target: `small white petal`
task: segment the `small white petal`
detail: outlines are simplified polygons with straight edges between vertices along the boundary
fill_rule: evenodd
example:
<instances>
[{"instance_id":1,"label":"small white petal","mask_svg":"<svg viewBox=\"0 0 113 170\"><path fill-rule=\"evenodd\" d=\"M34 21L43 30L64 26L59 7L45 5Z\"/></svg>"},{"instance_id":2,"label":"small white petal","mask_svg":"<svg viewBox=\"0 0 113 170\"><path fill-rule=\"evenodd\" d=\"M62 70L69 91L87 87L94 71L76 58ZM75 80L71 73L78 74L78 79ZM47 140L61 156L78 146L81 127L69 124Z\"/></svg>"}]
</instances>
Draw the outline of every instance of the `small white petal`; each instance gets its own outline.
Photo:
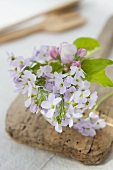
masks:
<instances>
[{"instance_id":1,"label":"small white petal","mask_svg":"<svg viewBox=\"0 0 113 170\"><path fill-rule=\"evenodd\" d=\"M31 98L29 98L29 99L25 101L25 106L28 107L31 105Z\"/></svg>"},{"instance_id":2,"label":"small white petal","mask_svg":"<svg viewBox=\"0 0 113 170\"><path fill-rule=\"evenodd\" d=\"M66 91L66 87L64 86L60 88L60 94L64 94Z\"/></svg>"},{"instance_id":3,"label":"small white petal","mask_svg":"<svg viewBox=\"0 0 113 170\"><path fill-rule=\"evenodd\" d=\"M90 112L89 117L91 118L98 119L99 117L96 113L92 112Z\"/></svg>"},{"instance_id":4,"label":"small white petal","mask_svg":"<svg viewBox=\"0 0 113 170\"><path fill-rule=\"evenodd\" d=\"M94 129L90 129L90 134L88 134L92 137L93 137L97 134L96 133Z\"/></svg>"},{"instance_id":5,"label":"small white petal","mask_svg":"<svg viewBox=\"0 0 113 170\"><path fill-rule=\"evenodd\" d=\"M59 97L55 99L54 98L53 104L56 105L63 99Z\"/></svg>"},{"instance_id":6,"label":"small white petal","mask_svg":"<svg viewBox=\"0 0 113 170\"><path fill-rule=\"evenodd\" d=\"M74 113L74 118L82 118L83 115L80 113L76 113L75 115Z\"/></svg>"},{"instance_id":7,"label":"small white petal","mask_svg":"<svg viewBox=\"0 0 113 170\"><path fill-rule=\"evenodd\" d=\"M51 104L47 101L43 101L41 105L42 108L47 109L51 108Z\"/></svg>"},{"instance_id":8,"label":"small white petal","mask_svg":"<svg viewBox=\"0 0 113 170\"><path fill-rule=\"evenodd\" d=\"M57 123L56 122L55 129L56 131L60 133L62 132L62 128L61 125L60 125Z\"/></svg>"},{"instance_id":9,"label":"small white petal","mask_svg":"<svg viewBox=\"0 0 113 170\"><path fill-rule=\"evenodd\" d=\"M71 118L71 115L68 113L66 113L66 117L69 118Z\"/></svg>"},{"instance_id":10,"label":"small white petal","mask_svg":"<svg viewBox=\"0 0 113 170\"><path fill-rule=\"evenodd\" d=\"M52 92L48 97L48 101L52 104L55 98L55 96Z\"/></svg>"},{"instance_id":11,"label":"small white petal","mask_svg":"<svg viewBox=\"0 0 113 170\"><path fill-rule=\"evenodd\" d=\"M47 113L44 115L48 118L52 118L55 111L55 109L49 109Z\"/></svg>"},{"instance_id":12,"label":"small white petal","mask_svg":"<svg viewBox=\"0 0 113 170\"><path fill-rule=\"evenodd\" d=\"M71 128L73 125L73 119L71 118L69 122L69 127Z\"/></svg>"},{"instance_id":13,"label":"small white petal","mask_svg":"<svg viewBox=\"0 0 113 170\"><path fill-rule=\"evenodd\" d=\"M90 94L90 90L87 90L83 92L83 96L88 97Z\"/></svg>"},{"instance_id":14,"label":"small white petal","mask_svg":"<svg viewBox=\"0 0 113 170\"><path fill-rule=\"evenodd\" d=\"M22 94L26 94L28 90L28 86L25 86L22 90Z\"/></svg>"}]
</instances>

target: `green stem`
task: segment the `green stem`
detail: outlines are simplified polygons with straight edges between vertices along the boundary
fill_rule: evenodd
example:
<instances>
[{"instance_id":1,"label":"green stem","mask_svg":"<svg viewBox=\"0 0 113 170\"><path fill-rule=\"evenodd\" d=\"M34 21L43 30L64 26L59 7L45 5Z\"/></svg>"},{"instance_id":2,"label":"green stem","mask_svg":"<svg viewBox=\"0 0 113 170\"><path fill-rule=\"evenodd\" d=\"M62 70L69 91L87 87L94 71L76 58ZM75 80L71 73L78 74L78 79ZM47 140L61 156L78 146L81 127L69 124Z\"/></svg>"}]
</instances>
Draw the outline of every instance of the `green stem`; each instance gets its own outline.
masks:
<instances>
[{"instance_id":1,"label":"green stem","mask_svg":"<svg viewBox=\"0 0 113 170\"><path fill-rule=\"evenodd\" d=\"M94 112L98 107L101 103L109 97L113 95L113 92L111 92L109 93L100 99L94 107L93 106L92 112Z\"/></svg>"}]
</instances>

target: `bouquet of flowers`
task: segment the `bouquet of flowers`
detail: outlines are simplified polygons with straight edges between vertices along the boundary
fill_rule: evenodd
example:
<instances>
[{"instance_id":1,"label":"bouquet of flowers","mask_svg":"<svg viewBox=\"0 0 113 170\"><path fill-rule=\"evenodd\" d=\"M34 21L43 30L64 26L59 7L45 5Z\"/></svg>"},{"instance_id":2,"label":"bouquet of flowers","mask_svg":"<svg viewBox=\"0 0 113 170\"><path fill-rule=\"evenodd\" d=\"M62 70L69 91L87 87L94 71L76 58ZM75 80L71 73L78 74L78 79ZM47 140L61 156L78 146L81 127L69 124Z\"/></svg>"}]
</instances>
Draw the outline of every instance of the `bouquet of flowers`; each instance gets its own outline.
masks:
<instances>
[{"instance_id":1,"label":"bouquet of flowers","mask_svg":"<svg viewBox=\"0 0 113 170\"><path fill-rule=\"evenodd\" d=\"M96 135L96 130L104 128L106 126L106 122L97 115L95 111L101 102L108 97L113 94L113 92L107 95L102 98L96 103L98 97L96 90L92 93L90 90L90 84L95 83L100 84L106 87L113 87L113 83L106 75L104 70L108 65L112 65L113 61L108 59L91 57L91 53L92 53L100 48L99 42L92 38L79 38L72 44L65 42L61 43L59 47L53 46L49 46L45 45L40 47L40 49L34 49L33 55L29 58L25 58L21 56L16 57L13 53L9 54L8 60L12 68L10 71L10 73L16 88L16 91L21 92L25 97L25 106L30 108L30 112L38 114L40 112L49 123L54 126L56 131L60 133L62 132L62 126L68 126L78 130L78 132L85 136L92 136L92 137ZM86 110L90 110L88 115L84 114Z\"/></svg>"}]
</instances>

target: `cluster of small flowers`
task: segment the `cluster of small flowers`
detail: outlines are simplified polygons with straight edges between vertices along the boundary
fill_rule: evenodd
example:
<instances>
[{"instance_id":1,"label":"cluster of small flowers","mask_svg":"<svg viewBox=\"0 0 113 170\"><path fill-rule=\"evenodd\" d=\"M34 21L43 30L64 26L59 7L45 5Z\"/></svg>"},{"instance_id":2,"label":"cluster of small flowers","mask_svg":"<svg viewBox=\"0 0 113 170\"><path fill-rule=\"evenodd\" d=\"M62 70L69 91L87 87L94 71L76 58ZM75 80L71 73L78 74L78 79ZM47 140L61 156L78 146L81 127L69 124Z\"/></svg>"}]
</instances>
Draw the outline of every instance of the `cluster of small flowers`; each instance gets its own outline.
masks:
<instances>
[{"instance_id":1,"label":"cluster of small flowers","mask_svg":"<svg viewBox=\"0 0 113 170\"><path fill-rule=\"evenodd\" d=\"M9 54L9 58L10 66L14 68L10 72L16 87L17 91L21 92L26 98L25 105L26 107L30 107L30 111L33 113L37 113L40 111L47 120L54 126L56 131L62 133L62 126L66 126L73 127L79 131L82 135L89 136L93 136L96 134L95 130L105 127L105 123L104 120L99 118L95 113L91 112L86 119L83 114L86 109L92 109L96 103L97 98L97 92L91 93L89 89L91 84L88 81L84 80L85 76L84 72L81 68L81 62L82 58L86 55L86 49L81 49L77 50L76 46L65 42L61 44L59 48L52 46L53 47L45 46L41 46L39 50L35 49L32 57L26 59L20 56L16 58L13 54ZM60 73L57 71L52 70L58 70L57 64L55 68L52 67L52 63L56 63L58 61L63 69Z\"/></svg>"},{"instance_id":2,"label":"cluster of small flowers","mask_svg":"<svg viewBox=\"0 0 113 170\"><path fill-rule=\"evenodd\" d=\"M90 112L89 116L87 118L83 117L80 119L76 119L74 123L74 126L72 126L76 129L78 129L78 132L85 136L92 136L92 137L96 135L96 131L94 130L98 130L104 128L106 125L106 121L105 123L104 119L100 119L98 115L96 113L92 112Z\"/></svg>"}]
</instances>

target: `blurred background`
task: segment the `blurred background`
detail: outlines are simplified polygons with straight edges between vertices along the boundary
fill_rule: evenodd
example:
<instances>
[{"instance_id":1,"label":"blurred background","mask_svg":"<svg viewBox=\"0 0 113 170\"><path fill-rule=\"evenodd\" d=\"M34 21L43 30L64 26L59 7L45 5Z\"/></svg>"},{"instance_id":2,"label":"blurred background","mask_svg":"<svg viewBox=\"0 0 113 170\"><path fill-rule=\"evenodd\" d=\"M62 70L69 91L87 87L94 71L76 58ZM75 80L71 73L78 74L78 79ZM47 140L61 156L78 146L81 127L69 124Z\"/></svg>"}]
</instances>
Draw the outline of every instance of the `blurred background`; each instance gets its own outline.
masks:
<instances>
[{"instance_id":1,"label":"blurred background","mask_svg":"<svg viewBox=\"0 0 113 170\"><path fill-rule=\"evenodd\" d=\"M8 73L9 67L7 63L7 57L6 52L14 52L15 55L19 55L27 57L31 57L34 47L38 47L41 45L54 45L58 46L62 41L67 41L71 44L77 37L92 37L97 39L107 21L113 14L113 0L59 0L55 1L51 0L22 0L0 0L0 83L0 107L1 105L0 114L0 170L36 170L34 169L41 170L68 170L66 169L74 170L82 168L90 170L97 169L95 170L107 169L111 170L111 167L113 167L113 153L104 164L94 167L89 167L83 165L77 161L72 160L58 156L53 157L53 154L43 151L33 149L23 145L17 143L8 137L5 131L5 122L6 112L9 106L14 99L17 95L17 93L14 93L14 88L13 84L10 79L9 72ZM113 59L113 47L109 58ZM113 30L113 25L109 28L109 32Z\"/></svg>"}]
</instances>

